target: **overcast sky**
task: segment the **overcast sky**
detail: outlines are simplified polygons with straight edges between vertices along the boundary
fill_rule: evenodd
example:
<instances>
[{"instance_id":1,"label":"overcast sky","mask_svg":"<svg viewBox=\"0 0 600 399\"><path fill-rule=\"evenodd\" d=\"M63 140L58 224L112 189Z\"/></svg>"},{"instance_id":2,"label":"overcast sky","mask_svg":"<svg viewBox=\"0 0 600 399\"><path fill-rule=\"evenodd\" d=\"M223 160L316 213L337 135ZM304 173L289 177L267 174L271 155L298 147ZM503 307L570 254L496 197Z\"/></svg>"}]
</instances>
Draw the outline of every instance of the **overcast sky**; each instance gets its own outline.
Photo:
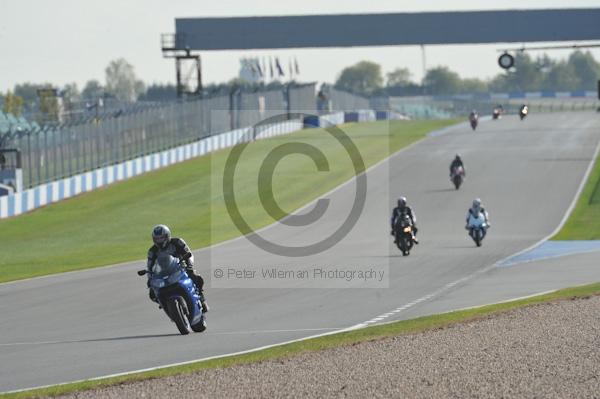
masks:
<instances>
[{"instance_id":1,"label":"overcast sky","mask_svg":"<svg viewBox=\"0 0 600 399\"><path fill-rule=\"evenodd\" d=\"M174 61L163 59L160 50L160 33L174 33L174 20L178 17L234 16L399 12L489 9L600 7L600 0L543 0L487 2L470 0L441 1L437 0L406 1L376 0L368 2L364 0L306 0L298 1L264 0L259 1L245 0L108 0L94 1L72 0L0 0L0 92L23 82L49 82L59 85L75 81L81 88L88 79L104 80L104 69L110 60L123 56L134 66L137 75L146 82L174 82ZM278 56L285 64L289 58L297 57L300 68L300 81L333 81L342 68L364 59L380 63L385 73L397 67L408 67L417 81L422 77L421 50L417 45L379 48L313 49L208 52L203 54L203 67L205 82L222 82L237 76L240 58L244 56ZM500 71L496 62L498 45L426 46L427 67L445 65L458 72L464 77L489 78ZM570 52L565 50L548 53L554 57L563 58ZM600 61L600 49L593 50L593 54Z\"/></svg>"}]
</instances>

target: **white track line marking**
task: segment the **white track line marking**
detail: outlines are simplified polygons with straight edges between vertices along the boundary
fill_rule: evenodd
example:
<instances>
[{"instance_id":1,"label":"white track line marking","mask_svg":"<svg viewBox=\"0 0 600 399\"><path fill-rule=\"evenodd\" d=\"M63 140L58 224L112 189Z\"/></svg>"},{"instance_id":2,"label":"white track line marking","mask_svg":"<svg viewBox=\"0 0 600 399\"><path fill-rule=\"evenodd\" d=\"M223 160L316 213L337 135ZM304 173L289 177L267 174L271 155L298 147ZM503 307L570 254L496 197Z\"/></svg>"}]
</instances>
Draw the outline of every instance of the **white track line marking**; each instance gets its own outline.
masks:
<instances>
[{"instance_id":1,"label":"white track line marking","mask_svg":"<svg viewBox=\"0 0 600 399\"><path fill-rule=\"evenodd\" d=\"M573 252L564 253L545 256L539 258L527 259L513 262L509 260L513 257L512 256L506 260L508 263L497 264L498 267L506 268L529 263L538 262L549 260L553 260L553 259L565 257L592 253L600 251L600 249L590 249L588 250L584 250ZM540 245L541 243L536 244ZM533 250L534 248L529 249Z\"/></svg>"},{"instance_id":2,"label":"white track line marking","mask_svg":"<svg viewBox=\"0 0 600 399\"><path fill-rule=\"evenodd\" d=\"M344 327L331 327L329 328L316 328L294 329L283 329L261 330L237 331L209 332L202 334L207 336L228 335L244 335L278 333L300 332L317 331L338 331ZM82 343L98 341L119 341L119 337L101 337L99 338L94 338L74 340L38 341L20 342L4 343L0 343L0 347L35 345L69 344L72 343ZM177 334L164 334L164 337L170 337ZM139 336L140 339L149 338L145 336ZM131 338L137 338L135 337L125 337L122 339ZM158 334L155 338L162 338Z\"/></svg>"},{"instance_id":3,"label":"white track line marking","mask_svg":"<svg viewBox=\"0 0 600 399\"><path fill-rule=\"evenodd\" d=\"M459 284L467 281L494 268L495 264L486 267L466 276L444 285L439 289L433 292L401 306L393 310L361 323L355 325L350 328L354 329L361 328L375 324L383 324L378 322L380 322L390 317L413 307L416 305L438 296Z\"/></svg>"},{"instance_id":4,"label":"white track line marking","mask_svg":"<svg viewBox=\"0 0 600 399\"><path fill-rule=\"evenodd\" d=\"M528 295L513 298L496 302L488 303L480 305L471 306L455 309L445 312L441 313L441 314L461 311L474 309L487 306L493 305L513 302L534 297L552 293L557 291L556 289L554 290L549 290L543 291Z\"/></svg>"}]
</instances>

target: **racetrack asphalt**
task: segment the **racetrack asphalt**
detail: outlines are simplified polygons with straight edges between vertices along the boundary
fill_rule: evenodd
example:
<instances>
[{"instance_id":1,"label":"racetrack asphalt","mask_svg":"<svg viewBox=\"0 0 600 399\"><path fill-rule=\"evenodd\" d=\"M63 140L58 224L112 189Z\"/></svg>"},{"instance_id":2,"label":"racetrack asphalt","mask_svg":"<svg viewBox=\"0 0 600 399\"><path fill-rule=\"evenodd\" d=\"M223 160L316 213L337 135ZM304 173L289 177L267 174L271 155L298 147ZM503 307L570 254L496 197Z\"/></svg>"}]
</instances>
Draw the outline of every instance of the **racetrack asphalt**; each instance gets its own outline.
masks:
<instances>
[{"instance_id":1,"label":"racetrack asphalt","mask_svg":"<svg viewBox=\"0 0 600 399\"><path fill-rule=\"evenodd\" d=\"M521 123L515 115L480 124L476 132L461 126L451 133L426 139L388 159L366 173L368 187L365 207L353 229L340 243L317 255L294 259L268 254L243 238L195 252L198 268L208 281L207 295L211 306L206 333L180 337L174 325L148 300L144 281L134 273L145 264L141 262L33 279L0 285L0 392L96 377L251 349L359 325L371 324L498 301L600 279L596 253L500 268L495 263L532 245L552 233L571 204L600 141L600 116L590 113L532 114ZM303 282L277 281L259 282L271 288L244 288L257 282L237 281L231 283L243 288L214 288L228 284L210 277L211 267L275 266L285 263L300 267L318 264L343 267L350 264L384 270L389 286L368 289L337 282L338 288L304 288ZM354 180L327 195L331 202L324 216L314 225L294 228L277 223L262 231L263 236L288 245L299 245L321 239L337 228L347 215L354 197ZM389 233L389 213L399 195L407 196L418 216L420 244L405 258L392 245ZM490 214L492 226L481 248L476 248L464 230L464 214L474 197L481 197ZM448 165L455 154L460 152L465 162L468 177L459 191L454 190L448 178Z\"/></svg>"}]
</instances>

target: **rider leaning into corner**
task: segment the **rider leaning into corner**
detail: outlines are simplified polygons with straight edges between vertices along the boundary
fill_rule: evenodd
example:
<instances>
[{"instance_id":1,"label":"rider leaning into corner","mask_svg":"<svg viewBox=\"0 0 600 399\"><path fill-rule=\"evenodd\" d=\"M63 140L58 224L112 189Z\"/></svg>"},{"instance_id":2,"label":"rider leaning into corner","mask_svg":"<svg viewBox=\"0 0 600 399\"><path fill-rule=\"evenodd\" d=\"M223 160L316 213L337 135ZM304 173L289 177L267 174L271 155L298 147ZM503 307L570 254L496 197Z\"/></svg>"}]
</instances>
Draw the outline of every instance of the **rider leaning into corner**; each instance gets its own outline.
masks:
<instances>
[{"instance_id":1,"label":"rider leaning into corner","mask_svg":"<svg viewBox=\"0 0 600 399\"><path fill-rule=\"evenodd\" d=\"M394 236L395 234L394 228L398 217L403 214L407 214L411 221L413 231L415 245L416 244L420 243L416 237L418 230L416 223L416 215L410 206L407 205L407 201L406 197L400 197L397 202L397 207L393 208L391 219L391 235Z\"/></svg>"},{"instance_id":2,"label":"rider leaning into corner","mask_svg":"<svg viewBox=\"0 0 600 399\"><path fill-rule=\"evenodd\" d=\"M164 225L156 225L152 231L152 238L154 245L150 248L148 252L147 268L149 272L161 254L168 254L180 260L190 278L194 283L198 291L202 307L204 313L208 312L209 308L205 299L203 289L204 281L202 277L193 269L194 265L194 258L189 248L183 239L174 237L172 239L170 229ZM149 290L149 294L152 301L157 302L153 290Z\"/></svg>"},{"instance_id":3,"label":"rider leaning into corner","mask_svg":"<svg viewBox=\"0 0 600 399\"><path fill-rule=\"evenodd\" d=\"M476 219L481 212L483 216L488 229L490 227L489 219L489 215L485 208L483 207L479 198L473 199L472 206L468 210L466 217L466 224L465 229L469 230L469 235L472 236L473 234L473 229L470 227L469 222L470 217L472 216ZM482 233L484 238L487 229L483 229Z\"/></svg>"},{"instance_id":4,"label":"rider leaning into corner","mask_svg":"<svg viewBox=\"0 0 600 399\"><path fill-rule=\"evenodd\" d=\"M463 162L459 154L456 154L455 158L453 160L450 165L450 176L452 176L453 169L458 167L462 167L463 169L463 174L466 175L466 173Z\"/></svg>"}]
</instances>

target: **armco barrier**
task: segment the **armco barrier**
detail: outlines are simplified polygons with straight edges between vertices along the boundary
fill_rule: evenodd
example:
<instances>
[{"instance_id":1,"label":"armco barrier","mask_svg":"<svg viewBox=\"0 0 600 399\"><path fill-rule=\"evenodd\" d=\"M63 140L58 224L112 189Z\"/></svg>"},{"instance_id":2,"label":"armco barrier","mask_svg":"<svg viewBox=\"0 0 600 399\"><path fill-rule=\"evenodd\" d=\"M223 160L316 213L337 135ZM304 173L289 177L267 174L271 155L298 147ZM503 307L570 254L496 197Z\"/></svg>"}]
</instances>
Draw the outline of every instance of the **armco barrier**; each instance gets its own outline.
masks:
<instances>
[{"instance_id":1,"label":"armco barrier","mask_svg":"<svg viewBox=\"0 0 600 399\"><path fill-rule=\"evenodd\" d=\"M262 129L255 135L251 128L243 128L213 136L188 144L179 146L168 150L134 159L106 167L37 186L22 192L7 196L0 197L0 219L16 216L51 203L59 201L86 192L154 170L193 158L214 151L232 146L237 143L289 133L300 129L304 126L301 121L293 120L275 124Z\"/></svg>"},{"instance_id":2,"label":"armco barrier","mask_svg":"<svg viewBox=\"0 0 600 399\"><path fill-rule=\"evenodd\" d=\"M361 122L372 121L376 120L375 113L373 110L360 110L356 111L348 111L344 113L344 123L353 122Z\"/></svg>"},{"instance_id":3,"label":"armco barrier","mask_svg":"<svg viewBox=\"0 0 600 399\"><path fill-rule=\"evenodd\" d=\"M319 126L324 127L343 124L344 122L344 112L336 112L334 113L320 116L319 119Z\"/></svg>"},{"instance_id":4,"label":"armco barrier","mask_svg":"<svg viewBox=\"0 0 600 399\"><path fill-rule=\"evenodd\" d=\"M309 121L309 125L316 127L326 127L334 125L339 125L348 122L360 122L380 120L403 120L410 119L406 115L393 111L384 111L362 110L363 111L347 112L338 112L320 116L318 119L318 125L314 125L315 121L312 117Z\"/></svg>"},{"instance_id":5,"label":"armco barrier","mask_svg":"<svg viewBox=\"0 0 600 399\"><path fill-rule=\"evenodd\" d=\"M320 127L320 120L319 116L315 115L308 115L310 116L305 116L303 121L305 127L311 127L316 128Z\"/></svg>"},{"instance_id":6,"label":"armco barrier","mask_svg":"<svg viewBox=\"0 0 600 399\"><path fill-rule=\"evenodd\" d=\"M429 97L421 96L412 98L428 98L438 101L467 100L504 100L515 99L562 98L584 98L593 99L597 98L597 92L595 91L578 90L579 91L551 91L523 92L519 91L515 92L495 93L496 92L484 93L476 93L453 95L437 95Z\"/></svg>"}]
</instances>

